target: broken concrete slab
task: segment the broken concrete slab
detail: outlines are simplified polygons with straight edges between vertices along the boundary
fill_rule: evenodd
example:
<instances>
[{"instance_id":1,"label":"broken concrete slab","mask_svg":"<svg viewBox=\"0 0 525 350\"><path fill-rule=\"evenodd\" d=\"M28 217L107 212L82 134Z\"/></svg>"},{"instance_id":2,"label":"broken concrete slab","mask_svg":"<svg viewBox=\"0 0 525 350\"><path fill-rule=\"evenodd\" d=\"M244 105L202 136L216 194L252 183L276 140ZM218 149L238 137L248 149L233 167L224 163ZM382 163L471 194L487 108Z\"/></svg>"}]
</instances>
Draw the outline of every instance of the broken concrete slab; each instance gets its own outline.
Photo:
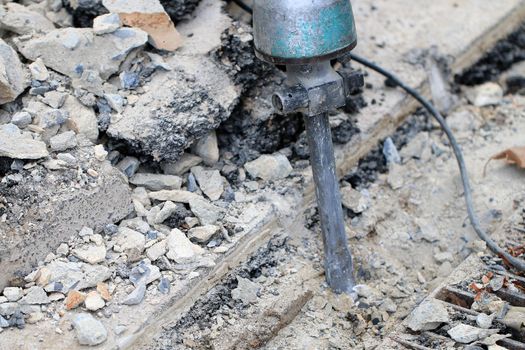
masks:
<instances>
[{"instance_id":1,"label":"broken concrete slab","mask_svg":"<svg viewBox=\"0 0 525 350\"><path fill-rule=\"evenodd\" d=\"M51 137L49 141L50 147L53 151L64 151L68 149L73 148L77 146L77 142L76 135L73 131L66 131L68 132L61 133L55 136Z\"/></svg>"},{"instance_id":2,"label":"broken concrete slab","mask_svg":"<svg viewBox=\"0 0 525 350\"><path fill-rule=\"evenodd\" d=\"M215 128L228 117L238 96L234 91L217 87L218 91L222 89L229 98L225 104L214 98L209 89L215 90L215 87L201 85L186 78L190 75L177 71L163 72L155 73L140 100L132 106L126 106L122 114L118 117L113 119L107 131L110 136L128 143L132 148L143 154L152 156L156 161L167 160L176 161L183 153L184 149L188 148L195 140L203 136L210 130ZM222 74L226 86L230 80ZM215 74L222 75L218 69Z\"/></svg>"},{"instance_id":3,"label":"broken concrete slab","mask_svg":"<svg viewBox=\"0 0 525 350\"><path fill-rule=\"evenodd\" d=\"M64 186L55 186L56 177L43 176L39 182L32 181L31 176L15 186L9 187L3 185L0 189L3 195L2 203L8 206L5 222L0 223L0 239L3 243L0 247L0 267L3 272L0 276L0 289L6 286L10 280L14 283L28 272L39 260L43 260L49 251L54 251L61 244L85 226L93 228L95 232L100 232L108 224L116 222L122 219L132 211L131 198L131 190L120 172L107 163L91 164L98 174L96 186L86 186L80 187L70 178L63 174L60 179ZM32 201L28 202L24 194L32 193Z\"/></svg>"},{"instance_id":4,"label":"broken concrete slab","mask_svg":"<svg viewBox=\"0 0 525 350\"><path fill-rule=\"evenodd\" d=\"M74 250L72 254L81 260L91 264L96 264L104 261L106 256L106 248L104 244L100 245L92 244L87 244Z\"/></svg>"},{"instance_id":5,"label":"broken concrete slab","mask_svg":"<svg viewBox=\"0 0 525 350\"><path fill-rule=\"evenodd\" d=\"M5 124L0 126L0 157L6 157L14 159L40 159L48 156L47 146L44 142L32 139L31 135L21 132L15 124Z\"/></svg>"},{"instance_id":6,"label":"broken concrete slab","mask_svg":"<svg viewBox=\"0 0 525 350\"><path fill-rule=\"evenodd\" d=\"M207 1L202 4L203 11L198 11L197 17L181 28L193 34L178 51L169 55L166 59L166 64L179 69L171 71L156 71L149 82L142 87L146 91L135 104L126 106L122 114L112 120L107 132L111 137L126 142L135 152L151 156L158 161L176 161L193 142L203 137L229 117L239 97L240 89L231 79L224 66L220 66L210 53L221 45L220 34L231 24L231 19L222 12L221 5L213 1ZM201 23L206 20L205 30L195 30L192 23Z\"/></svg>"},{"instance_id":7,"label":"broken concrete slab","mask_svg":"<svg viewBox=\"0 0 525 350\"><path fill-rule=\"evenodd\" d=\"M211 225L215 224L218 220L224 216L224 210L219 207L214 205L201 197L189 201L191 211L195 214L198 218L202 225Z\"/></svg>"},{"instance_id":8,"label":"broken concrete slab","mask_svg":"<svg viewBox=\"0 0 525 350\"><path fill-rule=\"evenodd\" d=\"M1 39L0 40L0 104L3 104L15 100L24 90L29 84L28 76L28 72L22 64L17 54L14 49Z\"/></svg>"},{"instance_id":9,"label":"broken concrete slab","mask_svg":"<svg viewBox=\"0 0 525 350\"><path fill-rule=\"evenodd\" d=\"M93 265L80 262L72 262L62 259L58 259L53 261L44 268L40 268L40 275L44 274L43 270L45 269L46 279L43 281L38 280L36 281L46 285L52 284L60 284L64 293L65 293L71 289L80 290L95 287L100 283L106 280L111 276L111 272L108 267L101 265Z\"/></svg>"},{"instance_id":10,"label":"broken concrete slab","mask_svg":"<svg viewBox=\"0 0 525 350\"><path fill-rule=\"evenodd\" d=\"M142 252L144 251L146 238L143 234L137 231L124 227L120 227L118 235L115 239L115 244L118 245L118 251L122 251L127 255L128 261L133 262L137 261L141 259ZM117 247L113 249L117 251Z\"/></svg>"},{"instance_id":11,"label":"broken concrete slab","mask_svg":"<svg viewBox=\"0 0 525 350\"><path fill-rule=\"evenodd\" d=\"M443 303L434 299L429 299L422 302L407 319L406 322L407 327L414 331L422 331L435 329L444 323L449 323L450 320L447 309Z\"/></svg>"},{"instance_id":12,"label":"broken concrete slab","mask_svg":"<svg viewBox=\"0 0 525 350\"><path fill-rule=\"evenodd\" d=\"M5 5L1 15L0 16L0 28L21 35L42 32L48 32L56 29L52 22L43 15L38 12L32 10L27 7L17 3L12 2Z\"/></svg>"},{"instance_id":13,"label":"broken concrete slab","mask_svg":"<svg viewBox=\"0 0 525 350\"><path fill-rule=\"evenodd\" d=\"M15 40L18 49L26 58L33 61L40 57L46 66L70 77L79 77L85 69L98 71L102 78L106 79L118 71L121 63L133 49L143 46L147 41L147 35L143 30L132 28L121 28L111 33L103 35L95 35L92 28L64 28L55 30L43 35L24 41L20 39Z\"/></svg>"},{"instance_id":14,"label":"broken concrete slab","mask_svg":"<svg viewBox=\"0 0 525 350\"><path fill-rule=\"evenodd\" d=\"M200 196L191 192L182 190L163 190L149 193L149 198L154 200L163 201L171 201L177 203L189 203L196 200L204 200Z\"/></svg>"},{"instance_id":15,"label":"broken concrete slab","mask_svg":"<svg viewBox=\"0 0 525 350\"><path fill-rule=\"evenodd\" d=\"M454 327L447 331L447 332L451 337L454 340L459 343L465 344L469 344L475 341L484 339L493 334L496 334L500 331L497 329L483 329L460 323Z\"/></svg>"}]
</instances>

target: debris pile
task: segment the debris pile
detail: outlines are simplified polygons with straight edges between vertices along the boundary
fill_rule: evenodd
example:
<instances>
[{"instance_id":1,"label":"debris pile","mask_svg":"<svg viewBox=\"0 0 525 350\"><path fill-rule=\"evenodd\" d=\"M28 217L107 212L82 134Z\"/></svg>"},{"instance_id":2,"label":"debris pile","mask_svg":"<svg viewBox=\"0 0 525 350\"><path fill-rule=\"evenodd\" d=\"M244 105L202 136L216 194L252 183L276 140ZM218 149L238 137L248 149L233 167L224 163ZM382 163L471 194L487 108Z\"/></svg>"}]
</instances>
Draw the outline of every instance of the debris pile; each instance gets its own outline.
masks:
<instances>
[{"instance_id":1,"label":"debris pile","mask_svg":"<svg viewBox=\"0 0 525 350\"><path fill-rule=\"evenodd\" d=\"M5 34L0 42L0 269L0 332L13 334L33 324L58 335L73 336L80 345L117 347L129 341L147 313L167 307L236 248L241 239L273 217L296 213L299 194L309 178L304 124L298 116L275 116L269 101L270 92L282 84L283 73L256 60L251 48L253 38L248 25L236 22L224 12L224 3L212 0L144 1L140 0L26 1L22 4L6 0L0 11L0 28ZM431 206L416 190L434 188L440 204L455 196L429 174L448 165L451 155L443 138L426 117L418 115L389 138L344 179L341 191L349 237L360 247L358 279L365 282L355 287L355 300L309 293L290 286L312 280L321 285L322 256L318 236L309 231L292 243L274 242L221 282L170 329L160 341L190 345L204 339L219 349L225 337L220 332L231 332L231 339L267 339L266 329L236 338L248 320L277 332L293 320L274 313L277 305L295 316L306 310L297 328L311 330L311 337L323 341L335 328L334 348L364 341L372 346L420 300L430 282L451 272L453 264L470 252L483 250L482 245L463 232L445 232L435 218L419 214ZM488 122L482 137L493 138L490 128L502 125L500 118L518 121L524 115L512 111L503 94L517 87L485 82L464 92L471 105L453 109L448 118L452 128L467 139ZM460 344L494 339L488 317L458 324L439 304L421 304L421 314L409 320L413 331L432 330L449 323L448 335ZM359 132L350 111L331 114L334 141L348 143ZM308 227L318 231L315 209L306 212ZM496 223L502 215L495 209L486 213L485 222ZM356 108L366 103L356 95ZM508 152L495 158L514 159ZM462 242L452 249L449 241Z\"/></svg>"},{"instance_id":2,"label":"debris pile","mask_svg":"<svg viewBox=\"0 0 525 350\"><path fill-rule=\"evenodd\" d=\"M274 209L256 193L270 181L270 186L286 179L293 172L289 160L281 153L263 156L244 168L228 160L233 156L220 154L215 129L233 112L246 83L234 81L233 73L237 68L215 54L224 42L221 34L241 36L246 43L252 40L251 34L236 27L219 2L211 1L183 1L171 2L165 9L159 1L101 1L29 2L24 6L11 1L2 7L0 26L7 34L0 43L0 63L3 67L0 79L0 189L2 196L0 200L0 259L3 273L0 277L0 331L45 321L54 324L56 333L61 334L74 328L80 345L97 345L126 332L126 326L119 324L112 330L103 319L148 300L154 304L180 282L187 283L199 276L201 269L211 269L242 235L266 219ZM180 23L182 17L192 18Z\"/></svg>"}]
</instances>

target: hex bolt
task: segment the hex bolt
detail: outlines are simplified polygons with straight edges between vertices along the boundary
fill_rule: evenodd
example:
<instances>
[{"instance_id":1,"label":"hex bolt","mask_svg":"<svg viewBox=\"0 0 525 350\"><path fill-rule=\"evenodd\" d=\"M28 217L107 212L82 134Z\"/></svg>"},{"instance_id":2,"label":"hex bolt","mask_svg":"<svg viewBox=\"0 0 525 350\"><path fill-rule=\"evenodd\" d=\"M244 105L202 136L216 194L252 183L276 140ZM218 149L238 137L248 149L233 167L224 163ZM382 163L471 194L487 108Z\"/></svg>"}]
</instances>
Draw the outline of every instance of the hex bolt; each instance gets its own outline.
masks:
<instances>
[{"instance_id":1,"label":"hex bolt","mask_svg":"<svg viewBox=\"0 0 525 350\"><path fill-rule=\"evenodd\" d=\"M304 87L300 85L296 85L287 88L282 91L275 93L272 97L272 103L277 112L282 114L286 114L300 111L302 109L307 108L309 104L308 93Z\"/></svg>"}]
</instances>

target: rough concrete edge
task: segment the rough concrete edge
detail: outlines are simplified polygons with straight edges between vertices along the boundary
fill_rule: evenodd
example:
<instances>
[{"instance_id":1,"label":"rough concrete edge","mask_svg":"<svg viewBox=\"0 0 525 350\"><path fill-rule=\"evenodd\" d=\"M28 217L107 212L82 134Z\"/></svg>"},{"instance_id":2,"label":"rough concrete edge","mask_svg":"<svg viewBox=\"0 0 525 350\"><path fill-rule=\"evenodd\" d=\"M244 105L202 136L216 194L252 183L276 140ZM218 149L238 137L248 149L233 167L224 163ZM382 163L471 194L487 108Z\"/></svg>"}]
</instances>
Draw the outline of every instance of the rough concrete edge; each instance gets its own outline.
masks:
<instances>
[{"instance_id":1,"label":"rough concrete edge","mask_svg":"<svg viewBox=\"0 0 525 350\"><path fill-rule=\"evenodd\" d=\"M8 243L6 250L0 250L0 257L6 260L0 261L0 268L4 269L0 275L0 290L9 285L9 281L15 276L24 276L39 266L38 262L43 260L49 252L54 252L61 243L66 242L78 231L84 226L92 227L97 234L102 231L104 225L110 221L114 223L121 221L132 212L133 208L127 178L116 168L106 161L100 165L101 182L95 187L82 188L72 192L69 187L54 195L47 198L47 203L54 209L55 215L47 221L42 219L48 215L41 216L39 221L44 223L38 229L20 236L18 241ZM82 206L88 207L86 202L92 206L104 202L108 197L109 187L119 199L122 206L113 205L105 212L110 214L104 218L100 217L96 220L89 220L89 218L82 218L77 221L70 218L74 216L80 218L77 214ZM35 253L30 256L26 253L30 250ZM44 234L52 231L53 235ZM60 214L55 213L60 210Z\"/></svg>"},{"instance_id":2,"label":"rough concrete edge","mask_svg":"<svg viewBox=\"0 0 525 350\"><path fill-rule=\"evenodd\" d=\"M171 306L156 315L161 315L156 319L149 318L141 329L132 335L125 344L121 344L120 349L140 348L145 345L158 334L158 329L162 329L161 325L166 317L171 322L181 317L193 304L197 300L226 275L233 267L237 266L275 235L275 230L284 231L294 224L285 224L277 217L269 221L257 231L257 227L245 236L238 245L217 267L210 271L199 281L192 286L183 297L173 302ZM385 115L373 126L372 131L367 137L352 141L336 150L337 173L339 177L347 172L381 140L392 134L395 130L418 106L418 102L406 95L394 107L394 113ZM460 53L451 67L454 72L460 71L479 60L485 51L514 30L525 18L525 0L523 0L498 23L479 35L478 39ZM310 176L309 177L303 195L302 203L297 205L296 216L300 216L303 211L314 202L315 191ZM426 79L416 88L425 96L429 96L430 90Z\"/></svg>"}]
</instances>

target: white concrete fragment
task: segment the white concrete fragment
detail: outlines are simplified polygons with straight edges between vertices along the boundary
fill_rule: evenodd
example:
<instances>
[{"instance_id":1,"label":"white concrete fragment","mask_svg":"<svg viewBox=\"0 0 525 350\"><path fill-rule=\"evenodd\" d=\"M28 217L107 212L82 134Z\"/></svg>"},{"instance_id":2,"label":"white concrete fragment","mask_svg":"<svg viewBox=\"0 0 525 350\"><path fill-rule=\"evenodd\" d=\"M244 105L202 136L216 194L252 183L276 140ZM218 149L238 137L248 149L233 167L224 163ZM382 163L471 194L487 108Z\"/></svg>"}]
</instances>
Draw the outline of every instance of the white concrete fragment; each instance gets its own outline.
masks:
<instances>
[{"instance_id":1,"label":"white concrete fragment","mask_svg":"<svg viewBox=\"0 0 525 350\"><path fill-rule=\"evenodd\" d=\"M101 344L105 342L107 338L108 334L107 330L101 322L94 318L91 314L85 313L81 313L73 316L72 323L75 329L77 337L79 344L93 346Z\"/></svg>"},{"instance_id":2,"label":"white concrete fragment","mask_svg":"<svg viewBox=\"0 0 525 350\"><path fill-rule=\"evenodd\" d=\"M49 72L41 58L37 58L34 62L29 65L29 68L32 78L39 81L45 81L50 78L49 77Z\"/></svg>"},{"instance_id":3,"label":"white concrete fragment","mask_svg":"<svg viewBox=\"0 0 525 350\"><path fill-rule=\"evenodd\" d=\"M42 287L36 286L30 287L26 294L19 302L19 304L37 305L42 304L46 304L50 303L50 301L46 293Z\"/></svg>"},{"instance_id":4,"label":"white concrete fragment","mask_svg":"<svg viewBox=\"0 0 525 350\"><path fill-rule=\"evenodd\" d=\"M499 332L499 329L483 329L464 324L459 324L446 332L451 336L451 338L457 342L464 344L469 344L475 341L484 339L491 335Z\"/></svg>"},{"instance_id":5,"label":"white concrete fragment","mask_svg":"<svg viewBox=\"0 0 525 350\"><path fill-rule=\"evenodd\" d=\"M224 212L221 208L210 203L206 200L201 197L193 200L189 201L191 211L198 217L202 225L212 225L216 223L224 214Z\"/></svg>"},{"instance_id":6,"label":"white concrete fragment","mask_svg":"<svg viewBox=\"0 0 525 350\"><path fill-rule=\"evenodd\" d=\"M156 243L146 250L146 255L151 261L155 261L165 254L166 254L167 250L167 243L166 239Z\"/></svg>"},{"instance_id":7,"label":"white concrete fragment","mask_svg":"<svg viewBox=\"0 0 525 350\"><path fill-rule=\"evenodd\" d=\"M62 133L55 136L51 137L50 142L50 146L53 151L64 151L68 149L73 148L77 146L77 141L75 132L71 131L67 131L67 132Z\"/></svg>"},{"instance_id":8,"label":"white concrete fragment","mask_svg":"<svg viewBox=\"0 0 525 350\"><path fill-rule=\"evenodd\" d=\"M105 302L98 292L94 291L88 293L84 302L86 309L87 309L91 311L96 311L103 308L105 306Z\"/></svg>"},{"instance_id":9,"label":"white concrete fragment","mask_svg":"<svg viewBox=\"0 0 525 350\"><path fill-rule=\"evenodd\" d=\"M162 223L170 217L177 209L177 205L170 201L166 201L164 205L161 210L157 212L153 212L154 218L147 221L151 221L155 224L159 224Z\"/></svg>"},{"instance_id":10,"label":"white concrete fragment","mask_svg":"<svg viewBox=\"0 0 525 350\"><path fill-rule=\"evenodd\" d=\"M141 233L124 227L120 227L119 232L116 238L115 237L115 242L129 258L127 259L131 262L137 261L141 259L142 252L144 251L145 240L145 236Z\"/></svg>"},{"instance_id":11,"label":"white concrete fragment","mask_svg":"<svg viewBox=\"0 0 525 350\"><path fill-rule=\"evenodd\" d=\"M22 289L17 287L6 287L3 292L3 294L7 299L7 301L11 302L15 302L21 299L23 295Z\"/></svg>"},{"instance_id":12,"label":"white concrete fragment","mask_svg":"<svg viewBox=\"0 0 525 350\"><path fill-rule=\"evenodd\" d=\"M351 210L355 213L361 213L368 209L369 205L369 199L364 196L361 192L354 189L350 186L347 186L340 189L342 205Z\"/></svg>"},{"instance_id":13,"label":"white concrete fragment","mask_svg":"<svg viewBox=\"0 0 525 350\"><path fill-rule=\"evenodd\" d=\"M213 235L215 235L220 229L220 227L213 225L206 225L204 226L196 227L189 230L188 234L188 238L191 240L201 243L205 243L209 241Z\"/></svg>"},{"instance_id":14,"label":"white concrete fragment","mask_svg":"<svg viewBox=\"0 0 525 350\"><path fill-rule=\"evenodd\" d=\"M95 146L94 147L94 152L95 158L99 161L104 161L106 158L108 154L108 152L107 152L102 144L100 144Z\"/></svg>"},{"instance_id":15,"label":"white concrete fragment","mask_svg":"<svg viewBox=\"0 0 525 350\"><path fill-rule=\"evenodd\" d=\"M0 40L0 105L15 100L25 89L29 84L28 73L20 61L18 55L14 49L1 39Z\"/></svg>"},{"instance_id":16,"label":"white concrete fragment","mask_svg":"<svg viewBox=\"0 0 525 350\"><path fill-rule=\"evenodd\" d=\"M73 250L73 255L85 262L92 264L96 264L104 261L106 256L106 248L104 244L100 245L92 244L87 244L79 247Z\"/></svg>"},{"instance_id":17,"label":"white concrete fragment","mask_svg":"<svg viewBox=\"0 0 525 350\"><path fill-rule=\"evenodd\" d=\"M67 123L68 128L76 132L76 133L85 136L89 140L94 143L98 140L99 131L98 128L98 123L96 115L92 108L87 107L81 104L76 97L70 95L66 99L62 108L63 110L68 112L69 116Z\"/></svg>"},{"instance_id":18,"label":"white concrete fragment","mask_svg":"<svg viewBox=\"0 0 525 350\"><path fill-rule=\"evenodd\" d=\"M21 111L14 114L11 120L11 123L16 125L16 126L20 128L24 128L30 124L31 124L32 120L32 118L31 114L25 111Z\"/></svg>"},{"instance_id":19,"label":"white concrete fragment","mask_svg":"<svg viewBox=\"0 0 525 350\"><path fill-rule=\"evenodd\" d=\"M422 302L409 316L405 321L408 328L414 331L423 331L436 329L438 327L443 323L449 323L450 321L447 309L446 308L443 303L433 299L429 299Z\"/></svg>"},{"instance_id":20,"label":"white concrete fragment","mask_svg":"<svg viewBox=\"0 0 525 350\"><path fill-rule=\"evenodd\" d=\"M204 249L199 246L194 244L185 236L183 232L177 229L173 229L168 236L167 239L168 252L166 256L170 259L178 263L184 264L185 263L193 262L196 258L204 253Z\"/></svg>"},{"instance_id":21,"label":"white concrete fragment","mask_svg":"<svg viewBox=\"0 0 525 350\"><path fill-rule=\"evenodd\" d=\"M169 190L175 190L180 189L182 184L182 180L179 176L171 175L156 174L146 173L137 173L129 180L133 185L144 187L152 191Z\"/></svg>"},{"instance_id":22,"label":"white concrete fragment","mask_svg":"<svg viewBox=\"0 0 525 350\"><path fill-rule=\"evenodd\" d=\"M154 200L163 201L171 201L177 203L188 203L199 200L204 200L201 196L191 192L182 190L162 190L149 193L149 198Z\"/></svg>"},{"instance_id":23,"label":"white concrete fragment","mask_svg":"<svg viewBox=\"0 0 525 350\"><path fill-rule=\"evenodd\" d=\"M6 157L16 159L38 159L46 157L49 155L45 143L40 141L35 140L30 136L22 133L15 124L5 124L0 126L0 157Z\"/></svg>"},{"instance_id":24,"label":"white concrete fragment","mask_svg":"<svg viewBox=\"0 0 525 350\"><path fill-rule=\"evenodd\" d=\"M211 131L208 135L196 141L192 148L193 153L200 157L206 165L213 166L218 161L219 157L219 152L217 138L215 131Z\"/></svg>"},{"instance_id":25,"label":"white concrete fragment","mask_svg":"<svg viewBox=\"0 0 525 350\"><path fill-rule=\"evenodd\" d=\"M224 182L223 178L218 170L208 170L200 166L196 166L191 169L192 174L194 175L197 182L200 188L209 199L213 201L218 200L221 196L224 191Z\"/></svg>"},{"instance_id":26,"label":"white concrete fragment","mask_svg":"<svg viewBox=\"0 0 525 350\"><path fill-rule=\"evenodd\" d=\"M111 14L106 14L96 17L93 21L93 30L95 34L100 35L114 32L115 31L122 26L122 24L119 15L115 13L109 13Z\"/></svg>"},{"instance_id":27,"label":"white concrete fragment","mask_svg":"<svg viewBox=\"0 0 525 350\"><path fill-rule=\"evenodd\" d=\"M253 161L246 163L244 166L247 172L254 178L260 178L264 180L273 180L280 179L288 177L293 170L287 157L282 154L275 154L271 155L262 155L257 159Z\"/></svg>"},{"instance_id":28,"label":"white concrete fragment","mask_svg":"<svg viewBox=\"0 0 525 350\"><path fill-rule=\"evenodd\" d=\"M99 283L105 281L111 276L111 272L108 267L101 265L94 265L78 262L80 263L69 262L58 260L56 260L45 266L49 271L48 283L59 283L63 285L64 290L69 290L74 286L76 290L82 290L87 288L94 287Z\"/></svg>"},{"instance_id":29,"label":"white concrete fragment","mask_svg":"<svg viewBox=\"0 0 525 350\"><path fill-rule=\"evenodd\" d=\"M503 96L503 90L499 84L493 82L490 82L477 86L467 91L467 97L471 103L478 107L484 107L494 105L498 105L502 102Z\"/></svg>"}]
</instances>

